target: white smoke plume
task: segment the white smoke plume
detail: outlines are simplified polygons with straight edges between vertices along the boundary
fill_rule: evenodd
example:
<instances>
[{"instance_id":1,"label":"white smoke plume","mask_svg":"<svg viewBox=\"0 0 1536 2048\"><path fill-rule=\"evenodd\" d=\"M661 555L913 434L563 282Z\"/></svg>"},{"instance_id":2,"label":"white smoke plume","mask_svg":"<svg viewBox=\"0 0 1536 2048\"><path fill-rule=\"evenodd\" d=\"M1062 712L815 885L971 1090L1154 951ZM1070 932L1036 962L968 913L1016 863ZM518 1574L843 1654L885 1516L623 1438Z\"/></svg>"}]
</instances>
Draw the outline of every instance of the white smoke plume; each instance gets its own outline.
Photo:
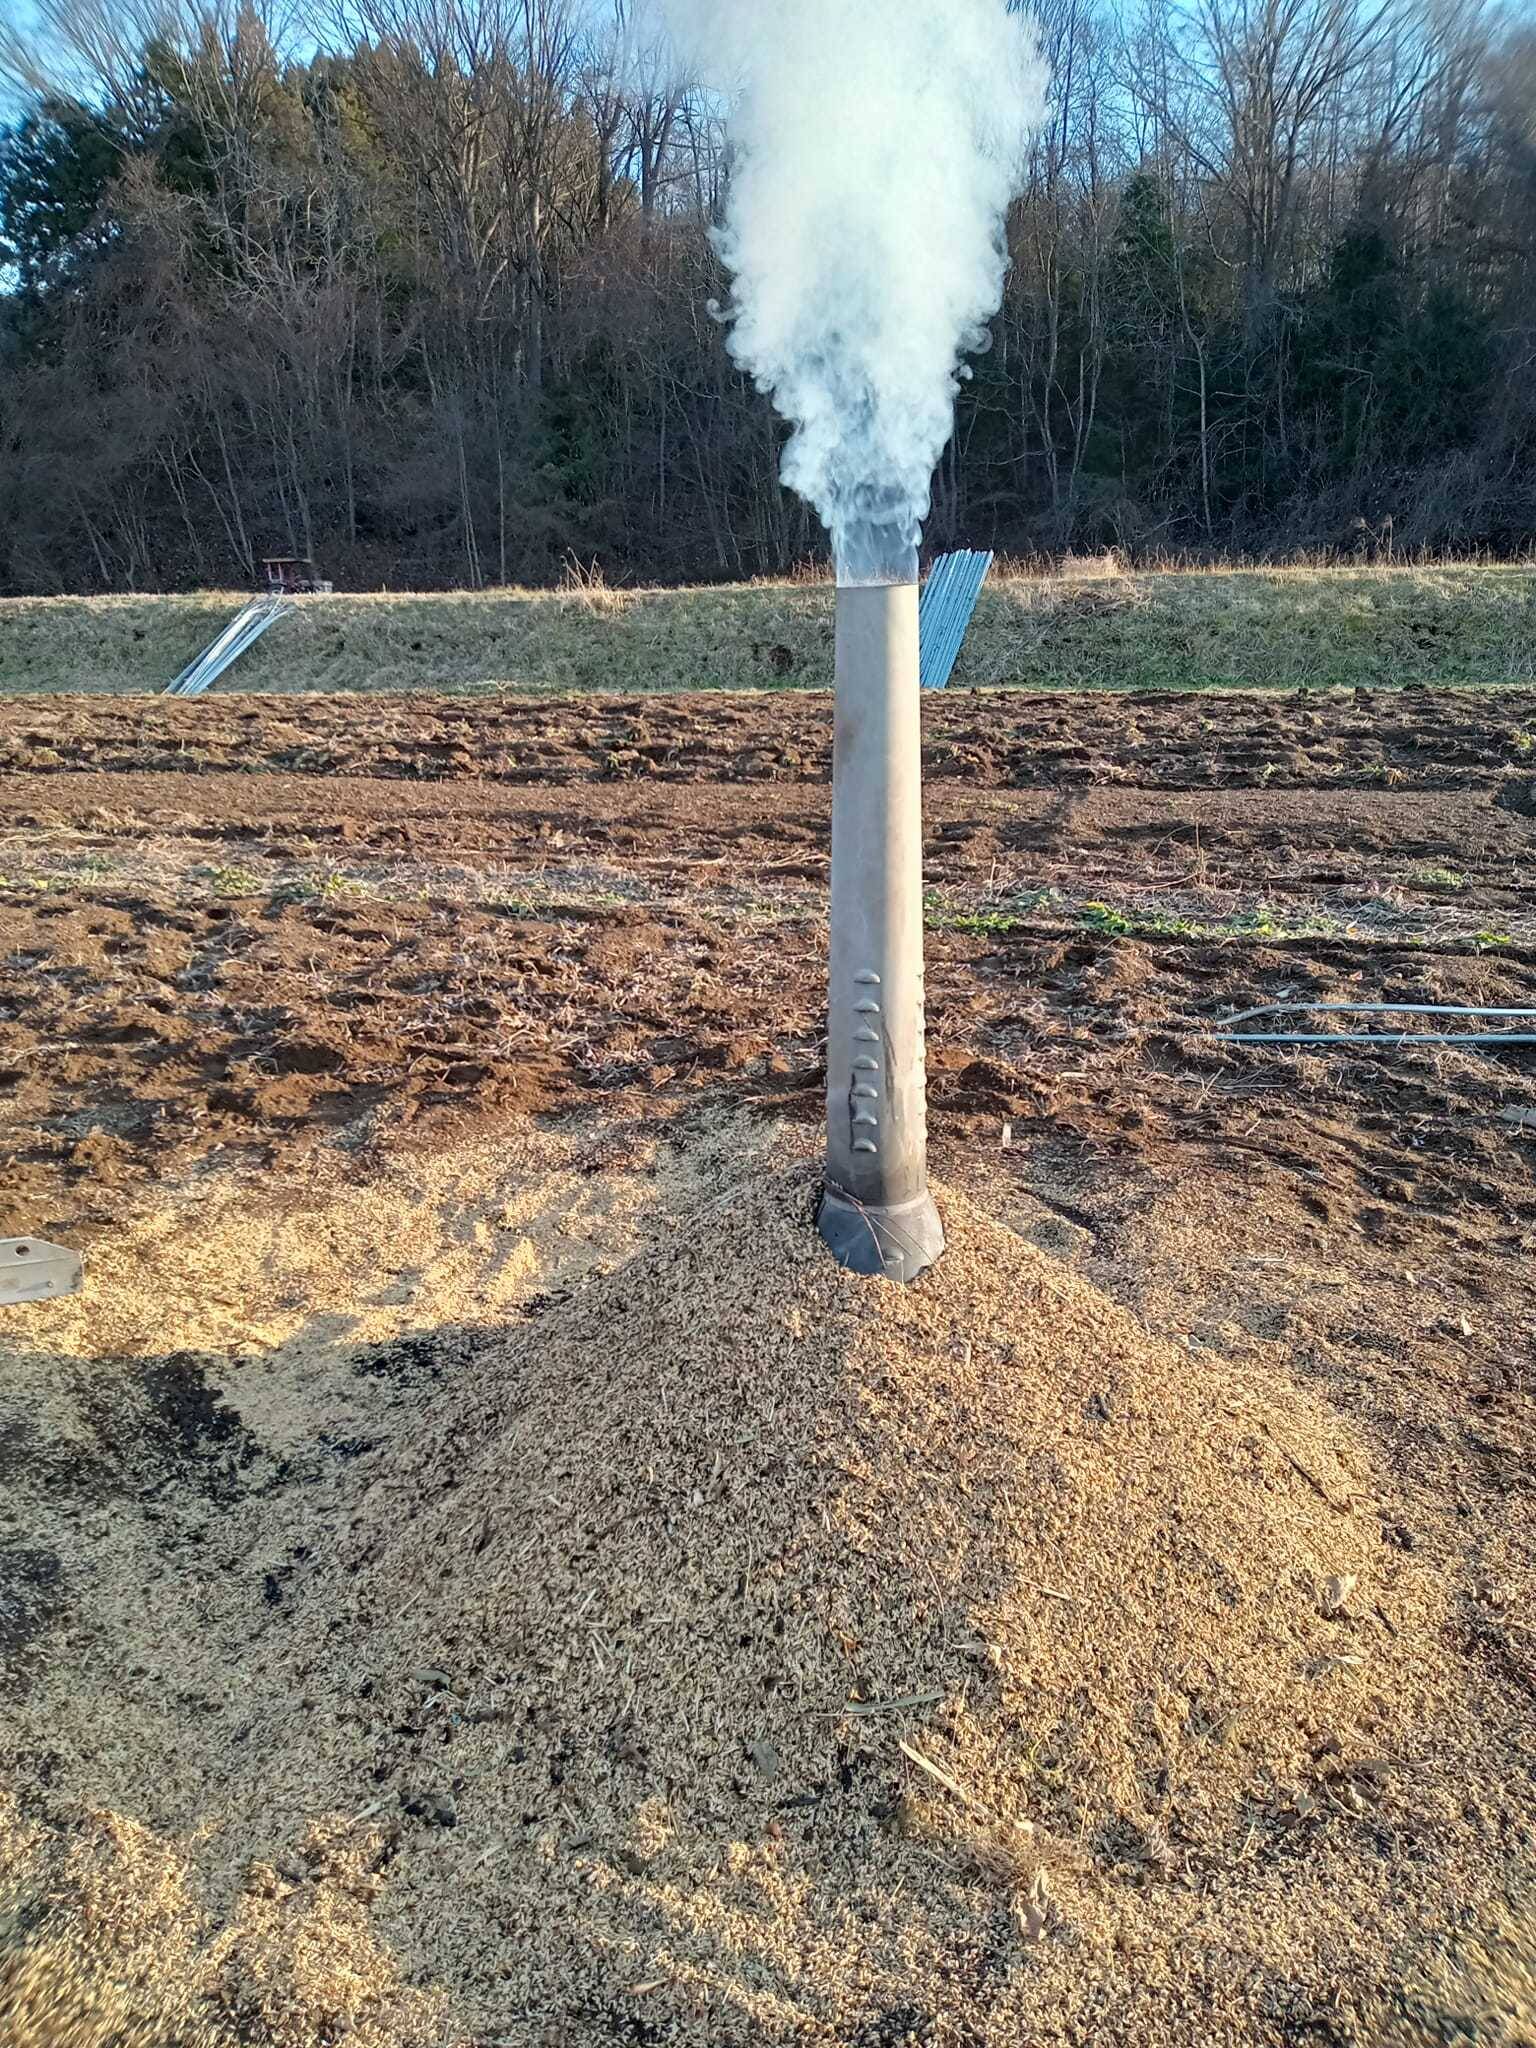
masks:
<instances>
[{"instance_id":1,"label":"white smoke plume","mask_svg":"<svg viewBox=\"0 0 1536 2048\"><path fill-rule=\"evenodd\" d=\"M720 248L733 277L731 351L795 429L784 457L784 479L816 508L832 535L842 581L886 580L908 574L930 500L932 474L951 433L964 356L986 343L986 324L1000 303L1006 264L1002 235L1006 207L1019 188L1028 139L1041 114L1047 77L1028 23L997 0L664 0L676 38L699 75L732 94L733 173Z\"/></svg>"}]
</instances>

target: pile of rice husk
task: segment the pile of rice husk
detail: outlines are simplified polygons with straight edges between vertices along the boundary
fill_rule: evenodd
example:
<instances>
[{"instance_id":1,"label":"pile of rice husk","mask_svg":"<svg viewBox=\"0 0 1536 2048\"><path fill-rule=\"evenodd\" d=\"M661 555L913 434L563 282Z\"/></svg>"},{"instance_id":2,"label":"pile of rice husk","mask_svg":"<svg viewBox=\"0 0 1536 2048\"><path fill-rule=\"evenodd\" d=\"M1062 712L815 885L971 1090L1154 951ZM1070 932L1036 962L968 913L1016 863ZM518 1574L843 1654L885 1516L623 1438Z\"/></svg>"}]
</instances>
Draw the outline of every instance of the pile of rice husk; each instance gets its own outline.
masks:
<instances>
[{"instance_id":1,"label":"pile of rice husk","mask_svg":"<svg viewBox=\"0 0 1536 2048\"><path fill-rule=\"evenodd\" d=\"M827 2044L1348 2040L1470 1913L1463 1780L1484 1720L1445 1670L1445 1593L1433 1568L1393 1542L1386 1488L1350 1427L1309 1395L1158 1341L1083 1280L956 1196L943 1197L950 1253L911 1290L836 1270L813 1233L814 1176L797 1167L703 1205L667 1241L494 1339L461 1346L384 1455L359 1462L281 1607L229 1624L203 1578L177 1653L205 1708L149 1742L45 1688L29 1708L32 1736L53 1716L54 1784L0 1863L0 2036L25 2043L519 2043ZM49 1996L74 2016L50 2033Z\"/></svg>"},{"instance_id":2,"label":"pile of rice husk","mask_svg":"<svg viewBox=\"0 0 1536 2048\"><path fill-rule=\"evenodd\" d=\"M354 2048L434 2048L441 2040L442 1999L402 1986L397 1963L377 1945L368 1912L382 1887L383 1832L338 1823L310 1828L299 1846L292 1880L261 1864L248 1870L236 1908L223 1924L199 1905L189 1859L141 1824L110 1812L87 1811L69 1832L44 1827L21 1811L13 1795L0 1790L0 2038L8 2048L209 2048L214 2044L347 2041Z\"/></svg>"}]
</instances>

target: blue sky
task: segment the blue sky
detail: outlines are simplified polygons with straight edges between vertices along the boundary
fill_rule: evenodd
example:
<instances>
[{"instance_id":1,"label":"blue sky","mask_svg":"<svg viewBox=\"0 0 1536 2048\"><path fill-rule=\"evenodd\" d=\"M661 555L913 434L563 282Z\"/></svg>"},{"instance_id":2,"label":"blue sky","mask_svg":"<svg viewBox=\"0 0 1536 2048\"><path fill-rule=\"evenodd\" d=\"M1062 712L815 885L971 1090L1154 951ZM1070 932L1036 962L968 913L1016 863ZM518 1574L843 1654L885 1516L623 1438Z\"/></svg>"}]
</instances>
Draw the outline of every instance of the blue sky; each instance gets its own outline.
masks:
<instances>
[{"instance_id":1,"label":"blue sky","mask_svg":"<svg viewBox=\"0 0 1536 2048\"><path fill-rule=\"evenodd\" d=\"M35 18L30 0L0 0L0 26L10 27L25 26ZM17 100L4 78L0 75L0 121L12 117L17 109Z\"/></svg>"}]
</instances>

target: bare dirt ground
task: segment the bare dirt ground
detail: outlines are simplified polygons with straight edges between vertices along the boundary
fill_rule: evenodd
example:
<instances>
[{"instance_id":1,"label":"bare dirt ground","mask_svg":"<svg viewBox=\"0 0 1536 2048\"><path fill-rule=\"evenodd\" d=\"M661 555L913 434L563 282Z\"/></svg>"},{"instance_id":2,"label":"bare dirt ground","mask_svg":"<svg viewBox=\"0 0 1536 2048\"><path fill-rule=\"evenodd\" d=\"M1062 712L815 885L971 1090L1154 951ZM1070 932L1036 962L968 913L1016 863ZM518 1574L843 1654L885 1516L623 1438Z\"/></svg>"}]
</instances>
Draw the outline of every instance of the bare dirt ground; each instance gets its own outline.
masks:
<instances>
[{"instance_id":1,"label":"bare dirt ground","mask_svg":"<svg viewBox=\"0 0 1536 2048\"><path fill-rule=\"evenodd\" d=\"M387 702L362 727L339 702L2 705L0 1052L9 1170L0 1222L22 1230L110 1221L144 1176L346 1142L592 1106L660 1118L710 1090L791 1115L817 1116L828 791L824 699L689 699L668 707L563 705L465 712ZM1529 1053L1281 1056L1197 1044L1185 1027L1280 998L1526 1003L1536 931L1528 910L1536 805L1522 750L1536 701L1418 694L1410 702L965 698L929 707L926 740L933 1097L938 1144L996 1143L1007 1120L1019 1160L1077 1143L1166 1172L1288 1162L1297 1203L1406 1244L1431 1224L1460 1243L1512 1249L1531 1219L1530 1141L1497 1113L1535 1100Z\"/></svg>"},{"instance_id":2,"label":"bare dirt ground","mask_svg":"<svg viewBox=\"0 0 1536 2048\"><path fill-rule=\"evenodd\" d=\"M563 786L580 780L817 783L830 776L830 735L824 698L817 693L729 694L540 699L381 696L360 707L343 696L211 697L191 703L130 697L22 698L0 703L0 763L9 771L78 773L85 770L349 776ZM1536 769L1536 690L1510 688L1469 698L1456 689L1230 694L1195 702L1176 694L1124 695L957 691L925 702L926 772L989 788L1082 787L1459 789Z\"/></svg>"},{"instance_id":3,"label":"bare dirt ground","mask_svg":"<svg viewBox=\"0 0 1536 2048\"><path fill-rule=\"evenodd\" d=\"M828 799L826 699L783 697L512 704L245 698L190 706L97 699L0 702L0 1232L50 1232L94 1254L96 1301L21 1313L4 1383L17 1408L93 1359L134 1392L144 1456L244 1483L343 1486L389 1456L400 1374L430 1368L449 1331L498 1323L627 1255L719 1160L718 1130L818 1122ZM1528 1258L1536 1244L1536 1048L1274 1051L1213 1044L1197 1032L1226 1013L1284 999L1535 1005L1536 696L1455 692L1268 698L957 697L926 707L931 1115L937 1172L1115 1298L1200 1370L1282 1372L1357 1431L1383 1470L1382 1552L1437 1572L1446 1596L1434 1653L1485 1700L1488 1728L1528 1728L1536 1694L1531 1612L1536 1381ZM1529 2042L1536 1789L1512 1739L1495 1781L1470 1775L1434 1825L1407 1800L1387 1826L1356 1782L1255 1856L1406 1860L1419 1873L1424 1919L1397 2005L1367 2021L1346 1959L1296 1961L1202 2024L1188 1983L1169 2042ZM56 1529L45 1453L0 1428L28 1512L0 1542L0 1651L19 1671L65 1649L87 1511L62 1473ZM42 1826L89 1791L89 1767L31 1751L19 1773ZM253 1598L276 1613L305 1561L261 1554ZM675 2038L627 2012L569 2040ZM1060 2039L1119 2040L1087 2001ZM404 1926L393 1932L408 1983L431 1975ZM1374 1991L1394 1982L1391 1959L1362 1936ZM847 2040L904 2040L889 2012ZM483 1192L498 1148L522 1165ZM217 1528L218 1484L196 1519Z\"/></svg>"}]
</instances>

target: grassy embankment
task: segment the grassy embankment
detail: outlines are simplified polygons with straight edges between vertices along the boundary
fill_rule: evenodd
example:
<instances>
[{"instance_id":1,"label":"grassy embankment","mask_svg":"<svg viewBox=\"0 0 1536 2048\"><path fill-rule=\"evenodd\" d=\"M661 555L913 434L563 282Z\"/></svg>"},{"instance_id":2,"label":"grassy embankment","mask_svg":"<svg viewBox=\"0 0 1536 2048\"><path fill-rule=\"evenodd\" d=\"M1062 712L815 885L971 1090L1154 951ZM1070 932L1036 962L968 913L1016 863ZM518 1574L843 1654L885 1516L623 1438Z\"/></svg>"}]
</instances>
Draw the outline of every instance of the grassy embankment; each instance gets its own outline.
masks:
<instances>
[{"instance_id":1,"label":"grassy embankment","mask_svg":"<svg viewBox=\"0 0 1536 2048\"><path fill-rule=\"evenodd\" d=\"M1461 565L1383 569L1289 569L997 577L984 594L956 678L956 686L1158 689L1532 685L1536 680L1536 568ZM825 686L832 666L832 590L824 583L765 584L676 590L422 595L345 595L308 599L217 686L220 690L609 692ZM0 600L0 693L154 692L232 617L239 595Z\"/></svg>"}]
</instances>

